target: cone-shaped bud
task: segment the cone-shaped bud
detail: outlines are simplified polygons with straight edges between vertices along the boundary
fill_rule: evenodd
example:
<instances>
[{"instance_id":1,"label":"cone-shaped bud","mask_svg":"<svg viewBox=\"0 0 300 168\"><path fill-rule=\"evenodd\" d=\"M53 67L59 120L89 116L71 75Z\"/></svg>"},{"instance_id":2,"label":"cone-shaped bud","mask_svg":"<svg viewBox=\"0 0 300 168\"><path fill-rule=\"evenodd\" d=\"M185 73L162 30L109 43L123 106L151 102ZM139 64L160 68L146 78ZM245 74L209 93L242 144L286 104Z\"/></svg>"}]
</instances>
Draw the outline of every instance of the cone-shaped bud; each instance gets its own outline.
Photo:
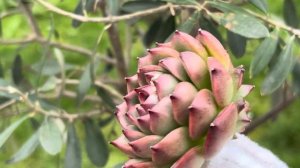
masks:
<instances>
[{"instance_id":1,"label":"cone-shaped bud","mask_svg":"<svg viewBox=\"0 0 300 168\"><path fill-rule=\"evenodd\" d=\"M241 66L236 67L233 72L233 78L235 85L236 89L237 89L241 86L245 70L243 66L244 65L239 65Z\"/></svg>"},{"instance_id":2,"label":"cone-shaped bud","mask_svg":"<svg viewBox=\"0 0 300 168\"><path fill-rule=\"evenodd\" d=\"M155 86L156 87L157 93L159 100L166 96L167 96L172 93L178 82L172 75L168 74L161 74L157 79L153 80L153 82Z\"/></svg>"},{"instance_id":3,"label":"cone-shaped bud","mask_svg":"<svg viewBox=\"0 0 300 168\"><path fill-rule=\"evenodd\" d=\"M130 91L126 96L125 94L124 99L126 103L128 108L131 108L132 106L136 106L135 105L138 101L137 93L133 90L134 91Z\"/></svg>"},{"instance_id":4,"label":"cone-shaped bud","mask_svg":"<svg viewBox=\"0 0 300 168\"><path fill-rule=\"evenodd\" d=\"M224 107L229 104L232 100L234 91L233 81L231 76L229 73L220 62L216 59L212 57L209 57L207 61L210 73L211 82L213 94L217 103L220 107Z\"/></svg>"},{"instance_id":5,"label":"cone-shaped bud","mask_svg":"<svg viewBox=\"0 0 300 168\"><path fill-rule=\"evenodd\" d=\"M151 147L152 153L152 160L158 165L164 165L176 160L177 159L181 156L189 149L190 145L190 143L188 137L188 131L186 127L179 127L168 134L158 143L155 145Z\"/></svg>"},{"instance_id":6,"label":"cone-shaped bud","mask_svg":"<svg viewBox=\"0 0 300 168\"><path fill-rule=\"evenodd\" d=\"M241 85L236 94L234 100L241 100L249 94L254 87L254 85Z\"/></svg>"},{"instance_id":7,"label":"cone-shaped bud","mask_svg":"<svg viewBox=\"0 0 300 168\"><path fill-rule=\"evenodd\" d=\"M144 109L146 111L151 108L158 102L158 98L157 94L151 94L153 95L149 95L145 101L141 103L141 105Z\"/></svg>"},{"instance_id":8,"label":"cone-shaped bud","mask_svg":"<svg viewBox=\"0 0 300 168\"><path fill-rule=\"evenodd\" d=\"M239 118L237 124L236 132L243 132L247 126L248 126L251 121L250 116L249 118L248 113L250 109L249 103L246 100L243 107L243 108L239 113Z\"/></svg>"},{"instance_id":9,"label":"cone-shaped bud","mask_svg":"<svg viewBox=\"0 0 300 168\"><path fill-rule=\"evenodd\" d=\"M160 67L162 66L154 65L147 65L145 66L144 66L140 68L139 69L140 72L142 73L153 72L154 71L165 72L164 68Z\"/></svg>"},{"instance_id":10,"label":"cone-shaped bud","mask_svg":"<svg viewBox=\"0 0 300 168\"><path fill-rule=\"evenodd\" d=\"M138 87L138 78L136 73L135 75L134 75L130 77L125 77L126 84L127 86L127 93L128 93L133 90L133 89Z\"/></svg>"},{"instance_id":11,"label":"cone-shaped bud","mask_svg":"<svg viewBox=\"0 0 300 168\"><path fill-rule=\"evenodd\" d=\"M135 89L134 89L137 94L138 92L138 96L140 103L143 103L151 94L155 94L156 90L155 86L151 84L147 85L145 85L137 88Z\"/></svg>"},{"instance_id":12,"label":"cone-shaped bud","mask_svg":"<svg viewBox=\"0 0 300 168\"><path fill-rule=\"evenodd\" d=\"M159 61L159 65L167 70L178 79L182 81L186 81L188 79L187 76L186 72L179 58L169 57L170 58L166 58Z\"/></svg>"},{"instance_id":13,"label":"cone-shaped bud","mask_svg":"<svg viewBox=\"0 0 300 168\"><path fill-rule=\"evenodd\" d=\"M171 40L172 46L177 50L181 52L184 51L191 51L198 54L200 56L205 60L208 55L207 51L205 49L198 40L197 40L193 37L188 34L184 33L185 32L176 31L174 34L173 38Z\"/></svg>"},{"instance_id":14,"label":"cone-shaped bud","mask_svg":"<svg viewBox=\"0 0 300 168\"><path fill-rule=\"evenodd\" d=\"M206 131L209 126L209 125L213 120L215 116L217 111L216 106L213 99L212 93L207 89L203 89L198 92L189 108L189 133L190 137L194 140L199 139L202 134Z\"/></svg>"},{"instance_id":15,"label":"cone-shaped bud","mask_svg":"<svg viewBox=\"0 0 300 168\"><path fill-rule=\"evenodd\" d=\"M173 114L174 118L177 122L178 123L182 125L187 124L188 120L188 108L192 102L194 98L197 93L197 89L189 82L181 82L179 83L178 83L170 97L172 104ZM189 95L187 96L182 96L184 95Z\"/></svg>"},{"instance_id":16,"label":"cone-shaped bud","mask_svg":"<svg viewBox=\"0 0 300 168\"><path fill-rule=\"evenodd\" d=\"M238 111L237 106L235 103L231 103L231 104L224 108L218 115L211 125L208 131L204 146L204 156L207 160L208 159L212 157L223 147L225 143L229 141L233 136L236 128L236 124L238 119Z\"/></svg>"},{"instance_id":17,"label":"cone-shaped bud","mask_svg":"<svg viewBox=\"0 0 300 168\"><path fill-rule=\"evenodd\" d=\"M157 168L154 164L154 163L147 160L135 159L131 159L127 161L122 168Z\"/></svg>"},{"instance_id":18,"label":"cone-shaped bud","mask_svg":"<svg viewBox=\"0 0 300 168\"><path fill-rule=\"evenodd\" d=\"M153 57L152 59L154 64L157 64L159 60L164 59L162 58L173 57L178 58L179 56L179 52L171 48L167 47L157 47L155 48L149 49L147 50L152 57Z\"/></svg>"},{"instance_id":19,"label":"cone-shaped bud","mask_svg":"<svg viewBox=\"0 0 300 168\"><path fill-rule=\"evenodd\" d=\"M189 77L194 84L197 88L200 88L201 85L205 84L205 79L207 75L207 67L205 61L200 57L194 53L192 52L187 51L185 52L181 52L180 57L182 61L184 67Z\"/></svg>"},{"instance_id":20,"label":"cone-shaped bud","mask_svg":"<svg viewBox=\"0 0 300 168\"><path fill-rule=\"evenodd\" d=\"M127 111L127 106L126 102L121 103L120 105L116 106L116 110L115 113L114 113L118 121L123 129L127 127L129 124L130 126L130 124L126 118L125 119L125 115Z\"/></svg>"},{"instance_id":21,"label":"cone-shaped bud","mask_svg":"<svg viewBox=\"0 0 300 168\"><path fill-rule=\"evenodd\" d=\"M129 144L132 148L134 150L135 154L142 158L151 158L151 151L150 146L152 146L159 142L162 138L161 136L155 135L148 135L136 140L129 142Z\"/></svg>"},{"instance_id":22,"label":"cone-shaped bud","mask_svg":"<svg viewBox=\"0 0 300 168\"><path fill-rule=\"evenodd\" d=\"M147 134L150 134L151 133L150 128L150 115L148 114L143 116L142 116L138 118L137 119L137 127L142 131Z\"/></svg>"},{"instance_id":23,"label":"cone-shaped bud","mask_svg":"<svg viewBox=\"0 0 300 168\"><path fill-rule=\"evenodd\" d=\"M200 168L203 164L205 160L201 151L201 148L199 147L193 147L187 152L177 161L173 164L171 168Z\"/></svg>"},{"instance_id":24,"label":"cone-shaped bud","mask_svg":"<svg viewBox=\"0 0 300 168\"><path fill-rule=\"evenodd\" d=\"M217 59L227 70L232 69L232 67L233 67L229 56L227 52L222 45L219 40L215 38L212 34L204 30L199 29L198 34L196 37L204 46L207 50L210 56L211 56Z\"/></svg>"},{"instance_id":25,"label":"cone-shaped bud","mask_svg":"<svg viewBox=\"0 0 300 168\"><path fill-rule=\"evenodd\" d=\"M172 113L172 105L171 101L169 97L165 97L159 101L155 106L148 111L150 116L150 130L155 134L160 135L164 135L171 131L172 130L177 127L177 125L173 118Z\"/></svg>"},{"instance_id":26,"label":"cone-shaped bud","mask_svg":"<svg viewBox=\"0 0 300 168\"><path fill-rule=\"evenodd\" d=\"M136 157L136 154L135 153L129 144L128 144L129 142L124 135L121 135L120 137L115 140L110 142L110 144L114 145L116 147L120 150L125 153L131 157Z\"/></svg>"},{"instance_id":27,"label":"cone-shaped bud","mask_svg":"<svg viewBox=\"0 0 300 168\"><path fill-rule=\"evenodd\" d=\"M127 129L123 129L122 131L124 135L129 141L133 141L141 138L145 136L146 136L146 135L137 129L133 128L125 128Z\"/></svg>"},{"instance_id":28,"label":"cone-shaped bud","mask_svg":"<svg viewBox=\"0 0 300 168\"><path fill-rule=\"evenodd\" d=\"M149 54L143 57L139 57L138 60L138 68L140 68L147 65L152 65L153 63L153 56L152 58L151 54Z\"/></svg>"}]
</instances>

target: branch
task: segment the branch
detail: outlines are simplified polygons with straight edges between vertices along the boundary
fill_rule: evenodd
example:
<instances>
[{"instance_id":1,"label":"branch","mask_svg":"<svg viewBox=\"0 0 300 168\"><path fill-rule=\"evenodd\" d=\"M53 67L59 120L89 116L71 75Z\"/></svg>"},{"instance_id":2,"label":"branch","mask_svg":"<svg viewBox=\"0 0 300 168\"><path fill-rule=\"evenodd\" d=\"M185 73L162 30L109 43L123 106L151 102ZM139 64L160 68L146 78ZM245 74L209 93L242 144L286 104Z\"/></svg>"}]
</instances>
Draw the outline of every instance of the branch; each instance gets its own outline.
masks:
<instances>
[{"instance_id":1,"label":"branch","mask_svg":"<svg viewBox=\"0 0 300 168\"><path fill-rule=\"evenodd\" d=\"M91 22L112 23L120 21L130 20L130 19L142 17L150 15L157 13L166 11L170 9L170 4L166 4L158 7L149 9L142 11L137 12L120 16L97 17L88 17L79 15L69 12L63 10L43 0L34 0L44 7L49 10L53 12L82 22ZM194 9L199 9L199 7L198 6L190 5L172 5L173 8L177 8L182 7Z\"/></svg>"},{"instance_id":2,"label":"branch","mask_svg":"<svg viewBox=\"0 0 300 168\"><path fill-rule=\"evenodd\" d=\"M250 123L250 124L245 130L243 133L245 134L249 134L251 132L259 126L264 123L268 120L273 118L273 117L278 115L281 111L287 107L293 102L295 101L297 97L295 96L291 96L293 97L290 97L285 100L277 106L272 109L268 112L266 114Z\"/></svg>"},{"instance_id":3,"label":"branch","mask_svg":"<svg viewBox=\"0 0 300 168\"><path fill-rule=\"evenodd\" d=\"M41 37L42 35L38 26L38 25L35 20L33 16L32 12L30 8L30 4L27 3L21 0L20 1L20 6L24 13L32 30L34 32L35 36Z\"/></svg>"}]
</instances>

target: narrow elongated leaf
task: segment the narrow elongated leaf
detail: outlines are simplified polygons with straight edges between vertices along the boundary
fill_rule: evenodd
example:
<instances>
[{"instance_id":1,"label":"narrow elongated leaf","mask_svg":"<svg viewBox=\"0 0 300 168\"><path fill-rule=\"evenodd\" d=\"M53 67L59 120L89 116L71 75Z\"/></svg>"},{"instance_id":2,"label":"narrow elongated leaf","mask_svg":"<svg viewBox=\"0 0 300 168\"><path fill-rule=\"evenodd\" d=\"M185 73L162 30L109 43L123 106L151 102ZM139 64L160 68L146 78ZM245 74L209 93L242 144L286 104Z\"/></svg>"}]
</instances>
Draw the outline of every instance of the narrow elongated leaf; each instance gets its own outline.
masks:
<instances>
[{"instance_id":1,"label":"narrow elongated leaf","mask_svg":"<svg viewBox=\"0 0 300 168\"><path fill-rule=\"evenodd\" d=\"M179 26L178 30L188 33L192 33L191 32L195 26L199 24L199 21L198 23L200 16L201 16L199 11L195 11L192 16L189 17L185 22L180 25Z\"/></svg>"},{"instance_id":2,"label":"narrow elongated leaf","mask_svg":"<svg viewBox=\"0 0 300 168\"><path fill-rule=\"evenodd\" d=\"M96 126L93 122L92 120L85 120L84 122L86 137L85 143L88 156L92 163L97 166L104 166L108 160L109 152L107 143L102 133Z\"/></svg>"},{"instance_id":3,"label":"narrow elongated leaf","mask_svg":"<svg viewBox=\"0 0 300 168\"><path fill-rule=\"evenodd\" d=\"M46 64L43 63L43 61L40 61L32 65L32 69L36 72L42 74L40 75L50 76L55 75L61 72L61 67L59 63L58 63L56 59L47 59L46 62ZM70 64L65 63L64 66L64 71L66 71L74 68L74 66Z\"/></svg>"},{"instance_id":4,"label":"narrow elongated leaf","mask_svg":"<svg viewBox=\"0 0 300 168\"><path fill-rule=\"evenodd\" d=\"M55 89L56 85L56 78L54 76L50 76L52 77L49 77L47 81L39 88L38 87L38 91L44 92L49 91Z\"/></svg>"},{"instance_id":5,"label":"narrow elongated leaf","mask_svg":"<svg viewBox=\"0 0 300 168\"><path fill-rule=\"evenodd\" d=\"M41 145L46 152L52 155L54 155L60 152L62 147L63 141L63 137L61 131L54 120L55 119L49 118L45 120L39 129L39 140Z\"/></svg>"},{"instance_id":6,"label":"narrow elongated leaf","mask_svg":"<svg viewBox=\"0 0 300 168\"><path fill-rule=\"evenodd\" d=\"M163 20L160 16L159 18L154 21L150 26L147 31L143 39L143 41L145 45L145 46L149 47L154 41L155 43L156 38Z\"/></svg>"},{"instance_id":7,"label":"narrow elongated leaf","mask_svg":"<svg viewBox=\"0 0 300 168\"><path fill-rule=\"evenodd\" d=\"M23 79L22 66L22 59L20 55L19 54L15 57L12 67L12 77L14 84L19 85Z\"/></svg>"},{"instance_id":8,"label":"narrow elongated leaf","mask_svg":"<svg viewBox=\"0 0 300 168\"><path fill-rule=\"evenodd\" d=\"M265 95L273 92L281 86L291 71L293 67L294 63L294 61L292 53L292 48L293 42L295 38L293 35L289 40L284 48L280 54L278 60L275 65L274 65L265 79L262 86L261 90L261 94Z\"/></svg>"},{"instance_id":9,"label":"narrow elongated leaf","mask_svg":"<svg viewBox=\"0 0 300 168\"><path fill-rule=\"evenodd\" d=\"M296 9L296 6L293 0L284 0L283 10L284 18L285 22L289 25L293 27L298 28L299 26L299 20Z\"/></svg>"},{"instance_id":10,"label":"narrow elongated leaf","mask_svg":"<svg viewBox=\"0 0 300 168\"><path fill-rule=\"evenodd\" d=\"M80 80L77 90L77 103L81 104L83 100L85 96L85 95L90 88L92 84L91 74L90 69L91 71L90 64L88 64L85 69L85 70L80 79Z\"/></svg>"},{"instance_id":11,"label":"narrow elongated leaf","mask_svg":"<svg viewBox=\"0 0 300 168\"><path fill-rule=\"evenodd\" d=\"M39 145L38 132L35 132L23 145L10 159L5 162L8 163L15 163L21 161L25 159L33 153L38 146Z\"/></svg>"},{"instance_id":12,"label":"narrow elongated leaf","mask_svg":"<svg viewBox=\"0 0 300 168\"><path fill-rule=\"evenodd\" d=\"M245 37L241 36L230 31L227 31L227 38L229 47L234 56L236 56L238 58L242 57L245 53L246 50L247 40Z\"/></svg>"},{"instance_id":13,"label":"narrow elongated leaf","mask_svg":"<svg viewBox=\"0 0 300 168\"><path fill-rule=\"evenodd\" d=\"M113 100L112 97L107 90L102 87L98 86L96 86L97 92L97 94L100 98L101 96L101 98L110 109L114 109L116 105Z\"/></svg>"},{"instance_id":14,"label":"narrow elongated leaf","mask_svg":"<svg viewBox=\"0 0 300 168\"><path fill-rule=\"evenodd\" d=\"M121 9L123 11L129 13L138 12L136 11L141 11L153 8L156 8L164 4L164 2L157 1L141 0L136 0L134 1L128 1L122 4Z\"/></svg>"},{"instance_id":15,"label":"narrow elongated leaf","mask_svg":"<svg viewBox=\"0 0 300 168\"><path fill-rule=\"evenodd\" d=\"M27 115L25 116L24 116L18 120L13 123L3 131L0 135L0 149L2 146L14 131L21 123L27 119L28 119L29 116Z\"/></svg>"},{"instance_id":16,"label":"narrow elongated leaf","mask_svg":"<svg viewBox=\"0 0 300 168\"><path fill-rule=\"evenodd\" d=\"M4 78L4 71L1 61L0 64L0 78Z\"/></svg>"},{"instance_id":17,"label":"narrow elongated leaf","mask_svg":"<svg viewBox=\"0 0 300 168\"><path fill-rule=\"evenodd\" d=\"M296 94L297 93L299 96L300 92L300 63L298 62L297 62L294 67L292 75L293 75L293 88Z\"/></svg>"},{"instance_id":18,"label":"narrow elongated leaf","mask_svg":"<svg viewBox=\"0 0 300 168\"><path fill-rule=\"evenodd\" d=\"M211 13L211 16L214 20L227 29L235 33L248 38L260 38L265 37L269 35L268 29L257 19L249 15L241 8L225 3L218 1L208 1L208 4L213 7L218 9L224 12L225 13Z\"/></svg>"},{"instance_id":19,"label":"narrow elongated leaf","mask_svg":"<svg viewBox=\"0 0 300 168\"><path fill-rule=\"evenodd\" d=\"M268 8L267 1L265 0L249 0L249 2L255 6L257 8L263 12L266 13L268 12Z\"/></svg>"},{"instance_id":20,"label":"narrow elongated leaf","mask_svg":"<svg viewBox=\"0 0 300 168\"><path fill-rule=\"evenodd\" d=\"M278 35L277 31L273 31L270 36L264 39L262 43L259 46L254 53L254 57L252 60L250 67L250 78L254 77L256 75L260 72L268 65L272 58L272 57L274 54L275 53L278 42Z\"/></svg>"},{"instance_id":21,"label":"narrow elongated leaf","mask_svg":"<svg viewBox=\"0 0 300 168\"><path fill-rule=\"evenodd\" d=\"M175 30L176 25L175 21L175 17L173 16L169 16L160 26L159 30L155 39L156 42L160 42L161 43L165 41Z\"/></svg>"},{"instance_id":22,"label":"narrow elongated leaf","mask_svg":"<svg viewBox=\"0 0 300 168\"><path fill-rule=\"evenodd\" d=\"M68 128L67 143L66 156L65 154L64 168L81 168L81 159L82 161L81 152L80 143L78 138L77 135L75 127L73 124L70 124Z\"/></svg>"}]
</instances>

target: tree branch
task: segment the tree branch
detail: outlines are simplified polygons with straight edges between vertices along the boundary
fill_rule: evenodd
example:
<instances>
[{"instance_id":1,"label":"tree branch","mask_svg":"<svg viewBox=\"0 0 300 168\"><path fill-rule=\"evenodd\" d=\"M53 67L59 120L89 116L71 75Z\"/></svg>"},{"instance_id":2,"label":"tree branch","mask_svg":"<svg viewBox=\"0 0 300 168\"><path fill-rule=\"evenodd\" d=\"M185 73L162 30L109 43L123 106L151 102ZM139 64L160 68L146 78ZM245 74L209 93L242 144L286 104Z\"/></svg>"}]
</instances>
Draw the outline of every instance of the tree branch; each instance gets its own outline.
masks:
<instances>
[{"instance_id":1,"label":"tree branch","mask_svg":"<svg viewBox=\"0 0 300 168\"><path fill-rule=\"evenodd\" d=\"M293 97L290 97L285 100L277 106L272 109L268 112L266 114L250 123L250 124L245 130L243 133L245 134L249 134L251 132L259 126L264 123L268 120L273 118L273 117L278 115L281 111L287 107L296 100L297 97L295 96L291 96Z\"/></svg>"}]
</instances>

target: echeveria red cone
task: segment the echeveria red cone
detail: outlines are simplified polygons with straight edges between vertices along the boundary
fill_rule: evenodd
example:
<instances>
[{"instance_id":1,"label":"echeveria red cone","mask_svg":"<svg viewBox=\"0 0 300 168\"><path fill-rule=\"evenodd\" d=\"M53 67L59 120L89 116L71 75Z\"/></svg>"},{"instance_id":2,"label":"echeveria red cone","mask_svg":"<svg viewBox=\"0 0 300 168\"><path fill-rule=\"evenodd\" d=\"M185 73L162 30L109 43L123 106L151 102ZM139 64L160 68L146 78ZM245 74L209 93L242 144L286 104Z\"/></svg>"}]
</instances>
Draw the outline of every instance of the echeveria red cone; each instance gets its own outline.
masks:
<instances>
[{"instance_id":1,"label":"echeveria red cone","mask_svg":"<svg viewBox=\"0 0 300 168\"><path fill-rule=\"evenodd\" d=\"M243 99L252 89L253 85L243 85L242 81L244 69L240 66L234 69L228 54L221 44L213 35L208 32L200 29L198 34L195 38L183 32L176 31L169 42L161 44L157 44L157 47L148 50L148 54L138 59L138 69L136 74L130 77L125 78L127 85L127 95L124 96L124 102L117 106L115 114L122 128L123 135L110 143L129 156L130 159L124 164L124 168L162 168L166 167L179 168L200 168L204 161L213 157L224 145L228 141L233 138L235 132L242 131L250 121L247 114L249 110L249 103Z\"/></svg>"}]
</instances>

